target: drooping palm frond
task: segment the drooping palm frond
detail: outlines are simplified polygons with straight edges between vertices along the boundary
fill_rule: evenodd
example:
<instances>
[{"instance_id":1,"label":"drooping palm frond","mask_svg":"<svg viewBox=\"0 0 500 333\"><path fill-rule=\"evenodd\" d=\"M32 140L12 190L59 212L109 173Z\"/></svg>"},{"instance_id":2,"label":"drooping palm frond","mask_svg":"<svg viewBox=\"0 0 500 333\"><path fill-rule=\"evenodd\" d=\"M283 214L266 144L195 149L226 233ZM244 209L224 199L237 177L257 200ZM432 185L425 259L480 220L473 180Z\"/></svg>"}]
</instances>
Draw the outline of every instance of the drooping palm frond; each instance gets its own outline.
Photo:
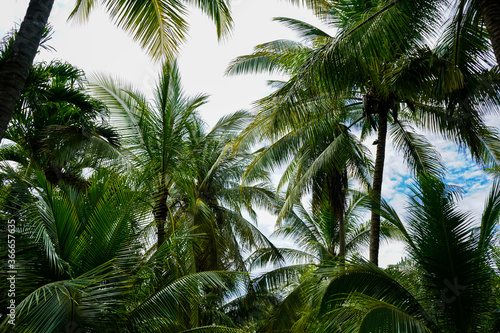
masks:
<instances>
[{"instance_id":1,"label":"drooping palm frond","mask_svg":"<svg viewBox=\"0 0 500 333\"><path fill-rule=\"evenodd\" d=\"M279 22L297 32L301 38L308 40L314 40L324 38L331 38L330 34L306 22L291 18L283 17L278 17L273 20ZM318 42L316 40L316 45Z\"/></svg>"},{"instance_id":2,"label":"drooping palm frond","mask_svg":"<svg viewBox=\"0 0 500 333\"><path fill-rule=\"evenodd\" d=\"M362 248L366 248L369 246L370 236L370 223L365 223L360 225L354 226L346 235L346 252L353 254L357 251ZM381 240L385 240L387 241L397 239L397 238L392 231L396 228L391 228L391 226L381 222L381 227L380 231L381 235Z\"/></svg>"},{"instance_id":3,"label":"drooping palm frond","mask_svg":"<svg viewBox=\"0 0 500 333\"><path fill-rule=\"evenodd\" d=\"M240 110L223 116L222 116L207 134L206 137L209 138L213 136L224 136L235 137L248 123L252 118L252 116L250 112L246 110Z\"/></svg>"},{"instance_id":4,"label":"drooping palm frond","mask_svg":"<svg viewBox=\"0 0 500 333\"><path fill-rule=\"evenodd\" d=\"M123 278L120 272L115 269L112 262L108 262L70 280L62 280L46 284L33 291L16 306L16 326L8 324L7 318L2 323L0 327L7 330L4 332L11 332L22 330L27 332L64 330L70 323L82 329L89 329L93 330L113 327L117 329L119 324L118 309L123 306L123 296L130 287L130 282ZM110 279L114 283L109 283Z\"/></svg>"},{"instance_id":5,"label":"drooping palm frond","mask_svg":"<svg viewBox=\"0 0 500 333\"><path fill-rule=\"evenodd\" d=\"M232 145L237 129L247 122L248 114L241 112L221 120L207 135L201 132L191 137L192 143L191 147L194 158L191 165L194 177L193 181L188 181L183 185L186 196L183 200L188 204L185 213L200 232L206 234L206 245L210 250L204 249L200 256L198 269L214 269L218 267L233 268L240 270L246 270L242 255L243 251L255 249L261 247L274 248L274 245L244 216L245 212L256 222L255 207L271 209L275 206L274 192L269 183L270 178L267 172L254 176L251 180L241 181L246 166L252 155L242 148L234 149Z\"/></svg>"},{"instance_id":6,"label":"drooping palm frond","mask_svg":"<svg viewBox=\"0 0 500 333\"><path fill-rule=\"evenodd\" d=\"M350 309L349 313L342 316L343 322L337 322L326 319L324 325L325 330L334 330L339 324L345 332L383 332L389 330L417 333L427 333L432 331L422 321L403 310L393 305L362 294L356 294L351 296L350 301L356 304L356 309ZM358 326L358 322L363 322Z\"/></svg>"},{"instance_id":7,"label":"drooping palm frond","mask_svg":"<svg viewBox=\"0 0 500 333\"><path fill-rule=\"evenodd\" d=\"M412 294L389 274L381 269L363 260L349 266L344 271L340 270L337 277L333 278L324 292L321 307L321 312L330 314L324 317L326 328L332 329L338 325L343 329L350 331L357 331L366 326L368 331L382 329L377 326L383 323L383 327L396 327L410 325L406 327L416 327L417 331L429 325L433 327L428 315ZM373 321L377 313L381 315L385 312L390 314L386 317L381 318L377 323ZM400 313L400 316L392 316L391 313Z\"/></svg>"},{"instance_id":8,"label":"drooping palm frond","mask_svg":"<svg viewBox=\"0 0 500 333\"><path fill-rule=\"evenodd\" d=\"M491 45L479 11L477 3L473 1L461 1L451 5L452 15L438 43L437 49L457 65L459 65L469 73L479 72L483 70L485 65L491 67L494 62L493 54L491 52Z\"/></svg>"},{"instance_id":9,"label":"drooping palm frond","mask_svg":"<svg viewBox=\"0 0 500 333\"><path fill-rule=\"evenodd\" d=\"M410 125L397 121L392 127L390 131L392 142L397 150L403 152L405 162L414 173L426 173L437 177L444 172L444 167L440 161L440 155L434 148L425 138L425 137L414 132Z\"/></svg>"},{"instance_id":10,"label":"drooping palm frond","mask_svg":"<svg viewBox=\"0 0 500 333\"><path fill-rule=\"evenodd\" d=\"M120 129L121 136L129 143L128 140L141 134L136 132L138 129L138 117L136 114L138 111L134 109L137 102L139 108L145 104L146 98L134 89L133 86L126 83L115 77L112 77L102 74L95 73L89 76L90 85L89 89L95 97L105 103L111 112L111 120L116 127ZM116 115L122 112L124 113L121 118ZM139 101L143 101L141 104Z\"/></svg>"},{"instance_id":11,"label":"drooping palm frond","mask_svg":"<svg viewBox=\"0 0 500 333\"><path fill-rule=\"evenodd\" d=\"M131 189L124 178L119 179L101 172L93 175L89 180L91 185L83 190L62 184L57 187L47 181L42 172L37 171L35 180L24 180L23 184L27 190L23 196L18 195L11 204L17 210L16 219L18 238L23 240L18 243L17 275L20 301L16 309L18 325L24 331L45 331L62 330L70 322L84 329L100 329L120 326L119 313L124 310L126 294L131 290L132 282L124 271L131 271L139 254L141 246L139 236L144 208L138 193ZM120 188L114 183L120 183Z\"/></svg>"},{"instance_id":12,"label":"drooping palm frond","mask_svg":"<svg viewBox=\"0 0 500 333\"><path fill-rule=\"evenodd\" d=\"M290 265L307 264L312 264L318 261L318 257L315 255L298 249L282 248L260 248L252 253L246 260L248 266L250 271L268 268L270 265L275 266L283 266L285 263ZM279 252L279 256L275 254Z\"/></svg>"},{"instance_id":13,"label":"drooping palm frond","mask_svg":"<svg viewBox=\"0 0 500 333\"><path fill-rule=\"evenodd\" d=\"M496 181L492 186L483 211L481 222L481 228L480 226L481 234L479 240L479 247L484 254L488 255L490 249L487 247L491 246L494 237L496 233L499 221L500 211L500 189L499 185Z\"/></svg>"},{"instance_id":14,"label":"drooping palm frond","mask_svg":"<svg viewBox=\"0 0 500 333\"><path fill-rule=\"evenodd\" d=\"M311 48L298 42L287 40L277 40L270 42L255 46L253 54L238 57L231 61L226 71L226 75L231 75L257 73L265 72L270 73L293 74L308 58L311 52Z\"/></svg>"},{"instance_id":15,"label":"drooping palm frond","mask_svg":"<svg viewBox=\"0 0 500 333\"><path fill-rule=\"evenodd\" d=\"M228 0L187 0L182 2L166 0L150 0L143 2L124 0L114 1L78 0L70 17L84 23L97 5L102 5L116 25L131 35L133 39L139 42L153 60L163 60L172 61L177 54L182 43L186 38L189 25L186 19L189 11L186 5L193 5L198 8L215 23L218 37L221 38L229 32L232 26L232 20Z\"/></svg>"},{"instance_id":16,"label":"drooping palm frond","mask_svg":"<svg viewBox=\"0 0 500 333\"><path fill-rule=\"evenodd\" d=\"M368 174L366 164L367 160L366 155L367 151L361 147L353 136L347 133L342 133L333 140L319 155L311 164L306 166L306 170L297 177L298 179L294 182L285 202L278 218L282 218L283 214L290 210L294 202L304 190L311 179L317 174L324 171L327 166L333 167L338 172L344 168L352 168L355 175L366 183L366 178Z\"/></svg>"},{"instance_id":17,"label":"drooping palm frond","mask_svg":"<svg viewBox=\"0 0 500 333\"><path fill-rule=\"evenodd\" d=\"M409 267L397 266L384 270L362 261L356 261L336 278L332 280L323 297L322 312L331 314L328 325L329 329L339 325L348 330L359 330L380 331L387 327L406 327L405 330L415 332L440 330L469 331L471 327L485 329L491 324L487 318L489 303L484 301L488 298L495 275L491 267L491 253L481 241L481 233L492 235L491 221L483 224L484 231L474 232L469 214L460 211L455 202L457 195L455 187L447 186L438 180L423 174L412 188L413 194L409 199L408 218L405 225L390 206L384 203L381 215L400 230L407 247L408 256L413 264ZM498 190L493 188L485 213L485 217L495 215L493 207Z\"/></svg>"},{"instance_id":18,"label":"drooping palm frond","mask_svg":"<svg viewBox=\"0 0 500 333\"><path fill-rule=\"evenodd\" d=\"M152 295L129 313L127 320L130 331L134 331L140 328L148 331L152 331L160 329L168 329L173 332L181 332L191 328L186 326L178 320L186 315L191 315L191 306L198 304L203 297L206 290L214 289L229 290L241 283L246 279L246 274L240 273L218 272L202 272L184 276L170 283L157 292Z\"/></svg>"}]
</instances>

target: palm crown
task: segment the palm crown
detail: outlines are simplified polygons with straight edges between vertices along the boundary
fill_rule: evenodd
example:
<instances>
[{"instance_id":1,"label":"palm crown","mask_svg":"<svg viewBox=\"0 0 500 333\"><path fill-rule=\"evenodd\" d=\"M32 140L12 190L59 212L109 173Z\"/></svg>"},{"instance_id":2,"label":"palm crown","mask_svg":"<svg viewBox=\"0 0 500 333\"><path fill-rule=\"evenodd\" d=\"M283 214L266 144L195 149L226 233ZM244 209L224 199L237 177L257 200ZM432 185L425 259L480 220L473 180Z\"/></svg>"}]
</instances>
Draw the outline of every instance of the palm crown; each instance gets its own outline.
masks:
<instances>
[{"instance_id":1,"label":"palm crown","mask_svg":"<svg viewBox=\"0 0 500 333\"><path fill-rule=\"evenodd\" d=\"M388 132L396 149L402 151L407 163L415 174L424 172L438 176L442 169L438 154L426 139L412 128L412 123L452 138L461 145L470 149L471 153L480 163L495 167L498 160L498 133L484 123L484 114L488 109L488 104L495 102L499 95L490 88L496 85L496 79L486 73L492 73L485 67L477 66L473 69L461 69L460 61L445 57L452 44L446 37L435 51L423 45L424 39L430 31L422 25L433 23L434 18L425 12L435 10L430 2L422 3L416 19L401 29L395 30L406 19L415 4L407 3L396 6L392 3L383 6L375 2L363 5L353 2L329 5L321 14L326 23L338 29L335 36L331 36L320 29L301 21L285 18L278 19L298 32L307 41L302 45L288 41L275 41L258 46L253 54L237 58L229 67L229 73L239 73L265 71L281 71L292 77L265 101L273 105L275 114L281 109L284 116L293 110L294 117L289 119L304 121L312 105L319 109L329 108L345 123L349 124L342 132L347 132L361 121L361 138L365 137L375 129L377 133L377 149L372 190L373 200L378 201L381 196L386 139ZM378 239L380 217L373 212L370 258L374 263L378 262ZM466 42L460 50L464 55L472 51ZM480 95L486 100L486 105L475 98ZM386 40L382 39L382 32L387 32ZM283 116L275 119L287 122ZM392 39L405 40L397 43ZM396 17L395 11L402 13Z\"/></svg>"}]
</instances>

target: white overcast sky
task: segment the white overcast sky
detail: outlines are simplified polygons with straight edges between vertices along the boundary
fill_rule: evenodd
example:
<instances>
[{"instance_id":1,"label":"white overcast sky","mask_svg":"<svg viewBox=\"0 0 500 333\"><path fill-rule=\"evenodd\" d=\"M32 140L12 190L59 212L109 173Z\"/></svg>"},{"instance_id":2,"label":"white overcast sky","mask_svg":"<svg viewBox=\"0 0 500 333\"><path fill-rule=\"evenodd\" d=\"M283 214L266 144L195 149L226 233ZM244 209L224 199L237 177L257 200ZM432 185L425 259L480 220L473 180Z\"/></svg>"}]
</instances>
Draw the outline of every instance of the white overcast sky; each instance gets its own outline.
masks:
<instances>
[{"instance_id":1,"label":"white overcast sky","mask_svg":"<svg viewBox=\"0 0 500 333\"><path fill-rule=\"evenodd\" d=\"M255 45L277 39L296 39L295 34L271 19L278 16L292 17L314 23L318 22L309 11L289 5L285 1L273 0L235 0L232 7L235 26L231 36L224 41L218 43L213 23L198 12L194 12L190 18L191 27L189 40L184 46L179 58L183 85L189 94L205 93L210 95L210 102L200 111L208 125L214 125L221 115L250 107L251 102L268 94L271 90L266 84L267 75L225 77L224 72L229 62L237 56L250 53ZM100 72L113 74L131 82L144 93L151 94L157 77L159 65L152 63L136 43L122 31L114 27L106 14L100 11L95 11L86 25L65 22L74 4L75 0L56 0L49 21L54 27L54 35L50 44L57 50L51 53L43 52L37 57L38 61L56 59L66 61L82 69L87 73ZM485 176L464 153L459 153L453 145L437 137L427 136L440 151L448 171L447 182L464 187L466 191L465 197L461 204L462 209L481 212L491 181L490 177ZM407 185L412 181L407 169L403 164L401 155L389 147L386 156L387 161L384 174L383 194L399 212L403 213L406 202ZM0 7L0 36L2 36L24 17L29 0L2 0ZM381 248L380 265L395 264L404 252L400 246L386 245ZM272 233L274 221L270 215L260 214L259 227L267 234ZM374 154L373 138L369 138L366 143ZM277 246L287 245L285 241L277 240ZM500 124L499 119L491 118L496 125Z\"/></svg>"}]
</instances>

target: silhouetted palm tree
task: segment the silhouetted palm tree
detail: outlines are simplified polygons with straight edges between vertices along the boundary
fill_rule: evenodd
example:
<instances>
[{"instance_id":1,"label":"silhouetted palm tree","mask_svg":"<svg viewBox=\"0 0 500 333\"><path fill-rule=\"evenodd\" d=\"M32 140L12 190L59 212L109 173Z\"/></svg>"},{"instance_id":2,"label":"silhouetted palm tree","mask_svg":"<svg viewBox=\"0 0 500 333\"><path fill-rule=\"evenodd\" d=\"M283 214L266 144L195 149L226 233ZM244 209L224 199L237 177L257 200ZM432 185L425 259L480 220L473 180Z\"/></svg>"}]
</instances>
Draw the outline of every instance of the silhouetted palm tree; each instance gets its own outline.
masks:
<instances>
[{"instance_id":1,"label":"silhouetted palm tree","mask_svg":"<svg viewBox=\"0 0 500 333\"><path fill-rule=\"evenodd\" d=\"M232 23L228 0L179 1L173 2L164 0L158 1L149 0L138 3L132 0L122 1L117 2L112 0L101 1L93 0L78 0L70 17L75 17L80 20L86 20L93 9L100 2L116 24L130 34L137 40L153 59L173 61L182 41L186 39L188 24L185 18L188 11L185 5L193 4L215 22L219 39L230 30ZM54 2L54 0L30 0L26 15L21 24L11 50L5 62L0 68L0 139L3 138L24 86L37 51Z\"/></svg>"}]
</instances>

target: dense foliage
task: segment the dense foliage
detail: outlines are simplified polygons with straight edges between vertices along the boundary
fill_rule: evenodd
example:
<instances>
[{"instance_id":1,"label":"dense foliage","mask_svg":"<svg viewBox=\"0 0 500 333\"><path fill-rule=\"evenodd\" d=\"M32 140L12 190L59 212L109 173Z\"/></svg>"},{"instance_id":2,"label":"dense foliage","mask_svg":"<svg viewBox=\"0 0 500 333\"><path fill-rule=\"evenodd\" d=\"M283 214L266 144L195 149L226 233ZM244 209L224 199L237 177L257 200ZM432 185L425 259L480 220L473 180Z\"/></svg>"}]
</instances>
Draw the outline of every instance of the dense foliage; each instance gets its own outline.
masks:
<instances>
[{"instance_id":1,"label":"dense foliage","mask_svg":"<svg viewBox=\"0 0 500 333\"><path fill-rule=\"evenodd\" d=\"M460 209L461 189L446 183L439 153L421 131L426 130L458 145L496 179L500 168L500 137L497 129L487 125L485 116L497 112L500 105L500 74L494 62L492 23L485 28L487 1L461 1L448 12L449 19L442 28L444 1L290 1L308 6L335 34L290 17L275 19L298 32L303 41L279 40L256 46L253 53L236 58L228 67L228 74L264 72L285 74L286 81L274 81L275 91L255 103L255 111L238 111L223 117L210 129L198 113L209 100L204 94L189 97L183 89L178 64L171 59L185 32L184 5L167 4L165 14L177 28L173 41L152 39L166 17L156 17L152 1L141 10L128 1L102 2L121 27L132 32L154 58L167 54L153 92L138 91L134 86L115 77L98 74L88 78L81 70L61 61L33 63L0 148L0 260L0 332L426 332L498 332L500 328L500 248L497 242L500 216L500 183L494 181L480 217ZM382 197L386 142L392 142L413 173L405 212L397 211ZM232 20L225 0L193 2L214 19L220 36L230 28ZM379 242L399 242L405 246L404 261L386 268L378 267ZM259 209L276 215L275 236L291 241L292 247L277 247L258 229ZM17 35L14 31L0 44L0 70L6 65ZM86 17L96 1L79 1L73 15ZM376 135L376 155L373 160L365 140L371 134ZM45 32L40 46L49 48L50 29ZM277 185L272 183L274 170L284 168Z\"/></svg>"}]
</instances>

